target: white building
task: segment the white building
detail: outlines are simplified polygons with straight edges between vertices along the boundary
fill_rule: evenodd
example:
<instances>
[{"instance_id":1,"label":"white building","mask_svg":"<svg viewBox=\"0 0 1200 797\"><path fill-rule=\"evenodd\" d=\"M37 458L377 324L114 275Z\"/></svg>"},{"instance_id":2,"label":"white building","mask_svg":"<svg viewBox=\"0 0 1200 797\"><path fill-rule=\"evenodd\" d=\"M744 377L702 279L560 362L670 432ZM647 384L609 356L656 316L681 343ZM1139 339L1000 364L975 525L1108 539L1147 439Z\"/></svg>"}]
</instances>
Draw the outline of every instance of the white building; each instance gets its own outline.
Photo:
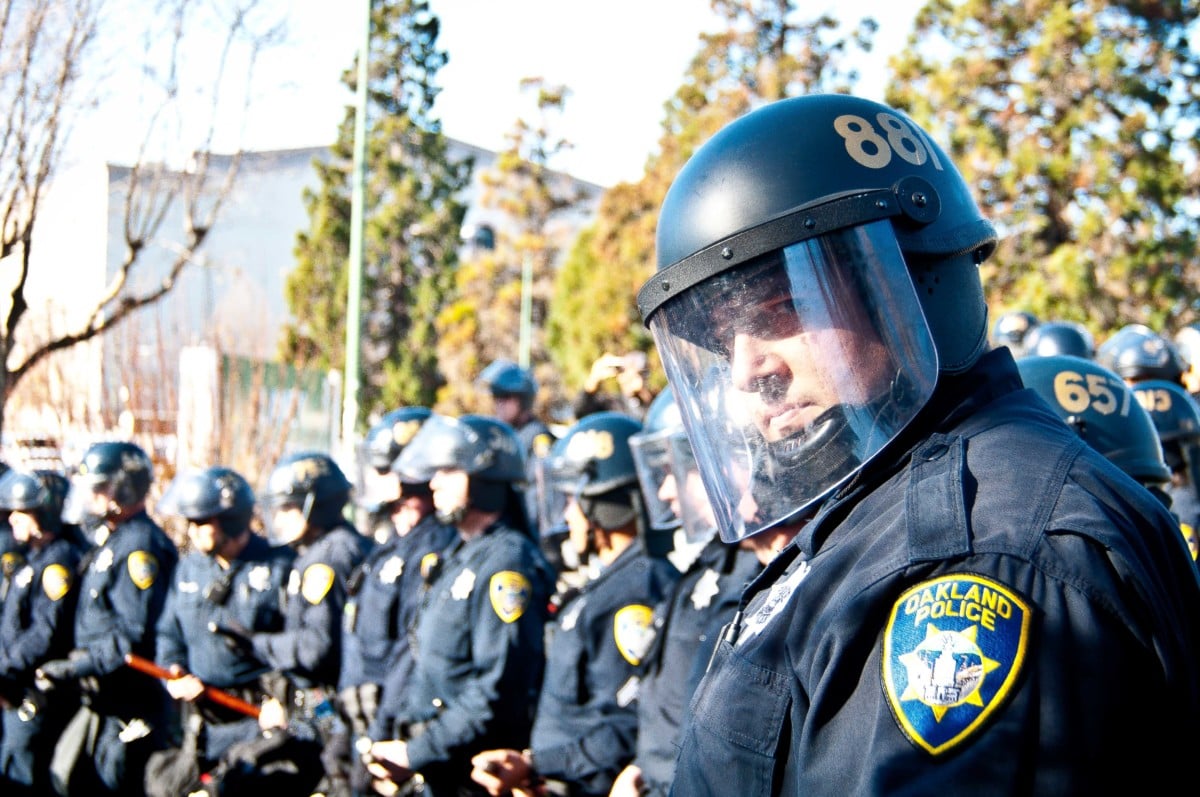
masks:
<instances>
[{"instance_id":1,"label":"white building","mask_svg":"<svg viewBox=\"0 0 1200 797\"><path fill-rule=\"evenodd\" d=\"M102 434L153 435L155 447L174 446L178 411L184 410L182 448L191 448L184 438L210 439L215 419L195 418L205 407L225 417L234 410L222 394L238 363L275 360L281 331L290 318L284 294L285 277L293 267L296 236L310 224L303 203L303 189L318 187L312 161L329 156L326 148L244 153L237 180L195 259L184 268L172 290L160 300L136 311L113 331L54 355L15 388L5 420L5 438L38 437L68 441ZM36 225L27 295L30 309L19 328L18 340L43 340L81 329L126 259L125 204L129 196L130 167L94 163L59 175L46 197ZM184 202L177 200L167 208L157 235L147 242L130 274L130 294L141 295L162 283L183 244ZM321 437L337 431L340 398L336 382L309 395L292 421L290 446L322 443ZM470 208L465 227L506 227L498 212L474 206L481 193L481 174L492 165L496 154L451 140L451 157L475 156L474 180L465 198ZM573 233L590 220L604 188L563 175L588 197L574 217L559 220ZM275 392L287 392L287 363L272 368ZM229 165L229 156L214 156L209 180L219 179ZM203 465L204 453L189 451L181 459ZM190 357L189 373L180 376L180 356Z\"/></svg>"}]
</instances>

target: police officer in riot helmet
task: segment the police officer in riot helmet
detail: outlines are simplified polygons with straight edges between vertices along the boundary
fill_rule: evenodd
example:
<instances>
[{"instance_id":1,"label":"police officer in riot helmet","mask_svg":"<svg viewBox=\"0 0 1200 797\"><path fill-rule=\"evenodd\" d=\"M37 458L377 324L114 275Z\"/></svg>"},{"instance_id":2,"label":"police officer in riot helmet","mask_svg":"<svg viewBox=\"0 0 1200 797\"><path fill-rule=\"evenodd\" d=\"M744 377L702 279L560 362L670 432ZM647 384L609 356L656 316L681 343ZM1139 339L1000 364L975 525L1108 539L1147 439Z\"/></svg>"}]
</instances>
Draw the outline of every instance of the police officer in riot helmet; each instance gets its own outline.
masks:
<instances>
[{"instance_id":1,"label":"police officer in riot helmet","mask_svg":"<svg viewBox=\"0 0 1200 797\"><path fill-rule=\"evenodd\" d=\"M1194 322L1179 329L1172 340L1184 366L1184 370L1180 380L1183 385L1191 395L1196 396L1200 395L1200 322Z\"/></svg>"},{"instance_id":2,"label":"police officer in riot helmet","mask_svg":"<svg viewBox=\"0 0 1200 797\"><path fill-rule=\"evenodd\" d=\"M1171 341L1143 324L1131 324L1123 327L1102 343L1096 350L1095 360L1101 365L1122 377L1127 383L1132 384L1148 379L1161 379L1182 384L1182 376L1186 366Z\"/></svg>"},{"instance_id":3,"label":"police officer in riot helmet","mask_svg":"<svg viewBox=\"0 0 1200 797\"><path fill-rule=\"evenodd\" d=\"M236 743L254 738L259 731L256 719L205 699L205 687L217 687L257 706L269 692L262 679L269 674L269 665L255 654L246 636L237 643L209 629L216 627L240 629L244 634L281 632L285 624L282 600L296 552L287 545L272 545L252 528L257 503L252 487L240 473L225 466L186 470L174 478L157 505L158 514L185 520L191 551L178 564L164 611L158 623L157 663L173 676L166 681L167 691L180 707L184 740L179 746L154 754L146 771L146 793L166 796L199 788L200 777L214 768L226 750Z\"/></svg>"},{"instance_id":4,"label":"police officer in riot helmet","mask_svg":"<svg viewBox=\"0 0 1200 797\"><path fill-rule=\"evenodd\" d=\"M522 493L526 470L521 444L511 426L495 418L469 414L457 419L437 414L429 417L394 465L404 479L429 482L438 519L457 528L457 538L435 563L421 565L429 585L412 633L416 661L397 720L398 737L373 743L367 755L368 768L382 794L402 787L431 789L434 794L470 792L470 757L481 750L500 746L522 748L528 744L532 710L541 683L544 660L543 626L554 575L531 536Z\"/></svg>"},{"instance_id":5,"label":"police officer in riot helmet","mask_svg":"<svg viewBox=\"0 0 1200 797\"><path fill-rule=\"evenodd\" d=\"M3 730L0 736L0 782L10 794L50 794L49 769L54 746L76 705L73 699L44 700L34 688L35 668L47 661L68 656L71 646L76 574L85 547L77 530L61 522L61 512L70 482L56 471L11 469L0 476L0 509L9 514L15 540L27 550L27 559L16 573L0 614L0 695L3 699Z\"/></svg>"},{"instance_id":6,"label":"police officer in riot helmet","mask_svg":"<svg viewBox=\"0 0 1200 797\"><path fill-rule=\"evenodd\" d=\"M1007 346L1012 350L1014 357L1020 357L1026 353L1025 337L1039 324L1038 318L1032 313L1026 310L1017 310L1003 313L998 316L993 326L992 333L992 345L997 346Z\"/></svg>"},{"instance_id":7,"label":"police officer in riot helmet","mask_svg":"<svg viewBox=\"0 0 1200 797\"><path fill-rule=\"evenodd\" d=\"M637 297L681 409L721 534L777 550L721 639L693 700L675 772L674 794L780 794L910 790L1059 792L1143 788L1148 776L1164 789L1200 728L1200 590L1170 514L1152 495L1079 439L1032 391L1024 391L1010 350L987 348L987 315L978 265L994 250L997 238L947 154L913 120L882 104L848 95L810 95L766 104L723 128L685 163L662 204L657 235L658 270ZM1137 726L1143 732L1113 736L1112 728Z\"/></svg>"},{"instance_id":8,"label":"police officer in riot helmet","mask_svg":"<svg viewBox=\"0 0 1200 797\"><path fill-rule=\"evenodd\" d=\"M426 586L421 569L457 538L455 529L435 518L432 493L428 481L415 480L394 469L401 453L410 444L432 412L426 407L405 407L387 413L376 428L367 438L368 464L386 472L378 483L376 499L381 513L385 513L394 535L373 549L352 577L351 597L344 612L342 665L338 683L339 726L330 738L323 755L326 773L322 793L337 794L349 789L364 793L370 789L366 771L356 753L372 740L392 739L394 722L402 708L403 695L414 665L414 653L409 643L409 633Z\"/></svg>"},{"instance_id":9,"label":"police officer in riot helmet","mask_svg":"<svg viewBox=\"0 0 1200 797\"><path fill-rule=\"evenodd\" d=\"M159 681L124 667L124 655L130 652L151 660L155 654L156 628L179 556L174 544L146 511L146 501L153 478L153 465L147 453L133 442L115 441L94 444L87 449L74 475L67 504L78 513L68 519L94 530L96 547L89 553L80 583L74 621L74 647L66 658L49 661L38 668L39 685L55 690L72 687L82 690L88 697L57 744L55 777L67 781L62 791L69 794L142 795L142 773L150 753L167 745L168 698ZM89 744L80 744L81 735L88 737Z\"/></svg>"},{"instance_id":10,"label":"police officer in riot helmet","mask_svg":"<svg viewBox=\"0 0 1200 797\"><path fill-rule=\"evenodd\" d=\"M1200 405L1184 386L1165 380L1144 380L1133 387L1134 393L1151 418L1161 443L1163 457L1172 478L1165 488L1170 497L1172 511L1179 519L1182 532L1194 561L1200 556L1200 541L1196 538L1200 528Z\"/></svg>"},{"instance_id":11,"label":"police officer in riot helmet","mask_svg":"<svg viewBox=\"0 0 1200 797\"><path fill-rule=\"evenodd\" d=\"M367 480L365 500L365 506L368 511L368 530L377 543L382 544L395 533L390 517L392 505L400 493L398 478L390 469L403 448L431 413L428 407L413 406L395 409L388 412L368 430L363 443L363 453L367 470L364 474Z\"/></svg>"},{"instance_id":12,"label":"police officer in riot helmet","mask_svg":"<svg viewBox=\"0 0 1200 797\"><path fill-rule=\"evenodd\" d=\"M1029 331L1024 340L1024 356L1044 356L1067 355L1090 359L1095 355L1094 339L1091 334L1083 325L1072 321L1058 320L1042 322Z\"/></svg>"},{"instance_id":13,"label":"police officer in riot helmet","mask_svg":"<svg viewBox=\"0 0 1200 797\"><path fill-rule=\"evenodd\" d=\"M1017 363L1024 385L1038 393L1055 412L1086 442L1124 472L1148 489L1167 507L1171 508L1171 498L1163 489L1172 477L1166 464L1158 434L1151 418L1129 386L1115 373L1087 359L1068 355L1023 358Z\"/></svg>"},{"instance_id":14,"label":"police officer in riot helmet","mask_svg":"<svg viewBox=\"0 0 1200 797\"><path fill-rule=\"evenodd\" d=\"M592 577L562 607L549 631L546 672L527 751L512 747L487 750L474 757L472 778L492 795L508 794L511 789L545 788L549 793L607 795L616 776L632 758L637 734L636 685L651 627L653 607L664 599L680 573L663 557L650 555L644 543L646 516L629 440L643 428L639 421L623 413L604 411L583 417L557 442L544 462L547 475L540 501L552 501L557 493L577 556L591 564Z\"/></svg>"},{"instance_id":15,"label":"police officer in riot helmet","mask_svg":"<svg viewBox=\"0 0 1200 797\"><path fill-rule=\"evenodd\" d=\"M8 591L12 577L25 561L25 548L15 538L7 516L8 512L0 510L0 604L2 604ZM11 467L6 463L0 460L0 476L7 472Z\"/></svg>"},{"instance_id":16,"label":"police officer in riot helmet","mask_svg":"<svg viewBox=\"0 0 1200 797\"><path fill-rule=\"evenodd\" d=\"M547 425L534 415L534 403L538 390L538 384L530 370L505 359L497 359L484 368L477 379L477 383L490 393L493 403L493 416L512 427L520 440L521 448L526 464L525 482L532 486L536 477L536 463L547 454L555 439L554 435ZM536 496L533 491L528 491L526 509L527 520L535 531L538 527Z\"/></svg>"},{"instance_id":17,"label":"police officer in riot helmet","mask_svg":"<svg viewBox=\"0 0 1200 797\"><path fill-rule=\"evenodd\" d=\"M655 607L650 643L640 680L637 705L638 724L635 758L616 779L610 797L631 797L667 794L673 781L679 737L688 703L714 648L722 626L734 615L743 587L756 576L763 566L752 550L740 543L727 543L716 536L716 524L670 386L659 393L649 408L644 430L630 440L642 487L657 522L666 527L673 519L678 528L671 559L683 572L666 599Z\"/></svg>"},{"instance_id":18,"label":"police officer in riot helmet","mask_svg":"<svg viewBox=\"0 0 1200 797\"><path fill-rule=\"evenodd\" d=\"M257 720L267 739L279 742L271 754L289 766L247 767L240 763L258 752L263 737L229 746L214 771L221 793L249 794L267 789L299 794L311 790L321 777L320 751L335 721L333 703L342 655L341 624L352 572L362 562L372 544L343 515L351 494L351 485L338 464L328 455L317 451L301 451L282 456L270 474L260 502L266 512L272 541L292 547L296 553L286 580L282 629L260 632L231 620L209 626L231 646L241 649L283 677L285 684L272 683Z\"/></svg>"}]
</instances>

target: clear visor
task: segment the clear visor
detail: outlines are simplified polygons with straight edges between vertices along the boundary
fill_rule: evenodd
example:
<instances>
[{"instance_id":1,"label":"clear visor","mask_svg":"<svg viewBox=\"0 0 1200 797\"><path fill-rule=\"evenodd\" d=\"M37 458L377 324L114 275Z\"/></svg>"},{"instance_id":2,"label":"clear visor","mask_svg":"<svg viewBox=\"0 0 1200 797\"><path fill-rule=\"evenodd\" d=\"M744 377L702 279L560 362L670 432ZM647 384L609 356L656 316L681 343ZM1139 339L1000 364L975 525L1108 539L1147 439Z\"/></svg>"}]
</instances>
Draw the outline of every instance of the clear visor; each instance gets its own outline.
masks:
<instances>
[{"instance_id":1,"label":"clear visor","mask_svg":"<svg viewBox=\"0 0 1200 797\"><path fill-rule=\"evenodd\" d=\"M577 495L582 489L585 477L577 472L554 467L554 460L550 458L543 458L535 461L535 473L538 521L541 536L553 536L565 533L567 528L565 514L570 498Z\"/></svg>"},{"instance_id":2,"label":"clear visor","mask_svg":"<svg viewBox=\"0 0 1200 797\"><path fill-rule=\"evenodd\" d=\"M717 525L712 503L708 497L692 446L686 435L681 430L669 437L669 450L675 495L674 506L682 518L682 524L687 541L693 543L707 542L715 533Z\"/></svg>"},{"instance_id":3,"label":"clear visor","mask_svg":"<svg viewBox=\"0 0 1200 797\"><path fill-rule=\"evenodd\" d=\"M890 221L883 220L805 240L712 277L667 301L648 322L678 402L722 539L733 542L802 515L856 473L913 419L933 393L938 367L936 351Z\"/></svg>"},{"instance_id":4,"label":"clear visor","mask_svg":"<svg viewBox=\"0 0 1200 797\"><path fill-rule=\"evenodd\" d=\"M675 478L673 473L670 452L670 437L675 430L665 429L659 432L648 434L637 434L630 437L629 442L642 493L644 497L651 527L654 531L669 531L680 527L682 519L672 504L675 492Z\"/></svg>"}]
</instances>

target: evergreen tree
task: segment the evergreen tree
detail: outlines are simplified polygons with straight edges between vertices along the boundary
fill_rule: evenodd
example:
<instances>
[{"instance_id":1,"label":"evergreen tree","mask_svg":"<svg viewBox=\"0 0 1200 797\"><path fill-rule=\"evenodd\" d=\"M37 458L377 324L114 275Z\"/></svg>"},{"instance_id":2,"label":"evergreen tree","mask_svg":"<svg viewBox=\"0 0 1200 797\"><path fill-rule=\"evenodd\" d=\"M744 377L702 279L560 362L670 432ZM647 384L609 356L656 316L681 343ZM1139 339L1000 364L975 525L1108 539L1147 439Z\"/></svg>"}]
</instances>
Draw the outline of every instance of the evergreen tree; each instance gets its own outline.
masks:
<instances>
[{"instance_id":1,"label":"evergreen tree","mask_svg":"<svg viewBox=\"0 0 1200 797\"><path fill-rule=\"evenodd\" d=\"M448 57L436 47L440 23L425 0L376 0L372 7L368 97L368 130L365 207L360 409L363 417L405 405L432 405L442 381L433 340L433 326L456 267L458 243L465 207L460 198L470 179L471 161L451 161L440 123L432 113L438 90L434 79ZM287 298L295 319L284 338L284 355L330 368L344 368L352 161L355 108L348 108L328 160L315 162L320 187L304 194L310 220L309 230L297 236L297 267L287 280ZM354 91L357 71L348 69L342 80Z\"/></svg>"},{"instance_id":2,"label":"evergreen tree","mask_svg":"<svg viewBox=\"0 0 1200 797\"><path fill-rule=\"evenodd\" d=\"M498 225L495 246L464 263L455 274L454 297L439 318L437 355L447 382L439 393L438 404L448 411L485 411L473 382L478 373L496 358L520 361L522 287L525 268L532 274L529 365L542 387L537 412L543 414L563 399L556 390L558 379L547 359L544 326L559 254L570 242L555 221L576 208L584 197L573 179L550 168L551 160L571 144L553 134L552 125L570 94L564 86L548 86L541 77L522 80L522 89L535 95L538 117L535 123L520 118L507 136L508 146L498 154L493 167L481 174L485 189L480 200L481 207L498 211L505 222Z\"/></svg>"},{"instance_id":3,"label":"evergreen tree","mask_svg":"<svg viewBox=\"0 0 1200 797\"><path fill-rule=\"evenodd\" d=\"M648 161L644 177L636 183L616 186L604 196L593 228L579 242L559 274L548 324L548 344L566 385L573 390L581 387L593 362L601 353L641 350L651 355L653 387L665 384L653 346L636 305L636 292L655 271L655 234L658 210L675 175L695 150L723 126L759 104L802 93L849 90L857 81L857 73L848 67L856 54L869 50L876 25L870 18L845 27L829 15L806 17L796 10L796 0L714 0L713 8L727 20L726 30L704 35L681 87L667 103L658 150Z\"/></svg>"},{"instance_id":4,"label":"evergreen tree","mask_svg":"<svg viewBox=\"0 0 1200 797\"><path fill-rule=\"evenodd\" d=\"M992 310L1029 309L1039 317L1081 321L1100 338L1125 323L1140 322L1157 329L1178 314L1180 323L1195 318L1200 276L1196 269L1198 120L1200 57L1189 36L1197 31L1193 0L1146 2L1091 0L936 0L919 12L907 52L893 59L895 82L888 92L889 103L907 110L943 142L977 193L977 198L999 227L1002 238L998 251L983 267Z\"/></svg>"}]
</instances>

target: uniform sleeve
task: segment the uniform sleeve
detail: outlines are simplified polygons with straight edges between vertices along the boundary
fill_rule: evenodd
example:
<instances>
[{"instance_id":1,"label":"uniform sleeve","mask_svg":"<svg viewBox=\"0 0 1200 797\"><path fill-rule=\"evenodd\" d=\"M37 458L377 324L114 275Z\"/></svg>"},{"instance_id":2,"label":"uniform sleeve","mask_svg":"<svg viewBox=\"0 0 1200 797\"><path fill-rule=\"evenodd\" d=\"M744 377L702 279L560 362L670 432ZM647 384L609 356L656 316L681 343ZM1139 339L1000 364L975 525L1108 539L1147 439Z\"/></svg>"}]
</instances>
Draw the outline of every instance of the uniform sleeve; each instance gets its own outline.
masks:
<instances>
[{"instance_id":1,"label":"uniform sleeve","mask_svg":"<svg viewBox=\"0 0 1200 797\"><path fill-rule=\"evenodd\" d=\"M544 616L544 598L538 588L538 575L531 558L514 549L507 556L488 559L491 566L472 596L473 623L470 642L472 651L473 675L455 701L429 722L423 734L409 741L408 752L412 768L416 770L431 762L449 760L468 751L500 720L512 723L509 713L528 712L535 701L545 659L541 644ZM513 609L497 603L491 595L500 580L510 579L518 574L530 588L532 598L522 607L520 615L508 622L501 615ZM514 740L514 746L524 746L524 740Z\"/></svg>"},{"instance_id":2,"label":"uniform sleeve","mask_svg":"<svg viewBox=\"0 0 1200 797\"><path fill-rule=\"evenodd\" d=\"M156 651L155 660L160 666L168 668L176 664L188 670L188 648L185 635L181 626L178 612L179 606L179 595L176 579L172 579L172 586L168 591L163 610L156 627Z\"/></svg>"},{"instance_id":3,"label":"uniform sleeve","mask_svg":"<svg viewBox=\"0 0 1200 797\"><path fill-rule=\"evenodd\" d=\"M622 604L589 617L581 670L583 674L585 699L580 707L571 710L587 720L586 727L571 739L547 748L535 746L533 750L534 767L540 775L568 781L583 786L588 793L602 793L608 790L621 769L633 759L636 747L638 723L634 699L637 687L637 658L627 658L620 650L614 630L617 612L628 607L634 611L644 611L647 621L652 613L648 605Z\"/></svg>"},{"instance_id":4,"label":"uniform sleeve","mask_svg":"<svg viewBox=\"0 0 1200 797\"><path fill-rule=\"evenodd\" d=\"M306 566L300 575L301 585L299 593L290 598L301 603L300 610L289 607L287 629L274 633L257 633L252 636L255 653L263 662L277 670L298 672L306 675L327 678L331 672L335 683L339 653L340 625L346 598L343 582L329 564L314 562Z\"/></svg>"},{"instance_id":5,"label":"uniform sleeve","mask_svg":"<svg viewBox=\"0 0 1200 797\"><path fill-rule=\"evenodd\" d=\"M72 618L67 610L70 604L68 596L75 587L74 575L71 568L61 563L55 562L46 566L37 577L37 583L30 586L31 620L28 627L21 630L14 638L6 640L4 648L0 653L0 673L10 677L19 677L30 672L47 659L62 655L65 651L53 650L55 641L63 638L62 624L71 622Z\"/></svg>"},{"instance_id":6,"label":"uniform sleeve","mask_svg":"<svg viewBox=\"0 0 1200 797\"><path fill-rule=\"evenodd\" d=\"M130 652L152 659L156 654L155 647L156 624L161 614L172 578L175 562L168 552L154 550L148 547L125 551L113 566L120 568L110 583L110 592L107 598L111 606L112 633L93 639L87 647L91 667L81 666L78 671L80 675L90 674L107 675L123 666L125 655Z\"/></svg>"}]
</instances>

